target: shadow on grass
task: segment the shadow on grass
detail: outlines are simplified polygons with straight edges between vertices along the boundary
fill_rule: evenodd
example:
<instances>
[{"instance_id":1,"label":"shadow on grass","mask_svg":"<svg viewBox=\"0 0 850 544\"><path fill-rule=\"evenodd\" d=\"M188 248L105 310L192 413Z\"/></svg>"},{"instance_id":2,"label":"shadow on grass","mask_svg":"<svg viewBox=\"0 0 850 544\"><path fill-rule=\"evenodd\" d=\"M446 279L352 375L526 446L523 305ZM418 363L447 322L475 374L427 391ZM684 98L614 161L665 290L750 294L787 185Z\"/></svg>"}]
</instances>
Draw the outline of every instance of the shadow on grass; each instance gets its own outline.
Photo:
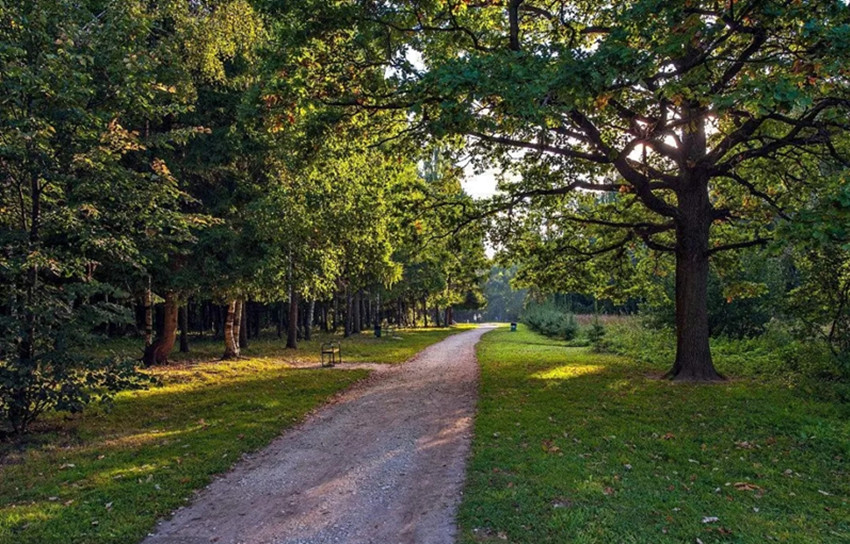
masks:
<instances>
[{"instance_id":1,"label":"shadow on grass","mask_svg":"<svg viewBox=\"0 0 850 544\"><path fill-rule=\"evenodd\" d=\"M95 409L60 423L61 434L22 453L12 453L13 462L0 467L0 542L12 544L59 542L134 542L142 538L157 519L183 504L192 491L206 484L212 475L226 471L243 453L258 449L333 394L368 374L364 371L343 371L293 370L250 364L242 372L210 383L175 383L151 390L120 394L111 410Z\"/></svg>"},{"instance_id":2,"label":"shadow on grass","mask_svg":"<svg viewBox=\"0 0 850 544\"><path fill-rule=\"evenodd\" d=\"M569 542L762 542L772 540L800 542L850 542L850 429L847 406L803 396L777 386L741 379L720 387L674 383L645 376L655 368L615 356L595 354L581 348L547 349L561 345L520 329L517 333L494 332L486 336L477 350L482 366L482 389L468 484L459 516L463 542L478 542L503 536L516 543Z\"/></svg>"}]
</instances>

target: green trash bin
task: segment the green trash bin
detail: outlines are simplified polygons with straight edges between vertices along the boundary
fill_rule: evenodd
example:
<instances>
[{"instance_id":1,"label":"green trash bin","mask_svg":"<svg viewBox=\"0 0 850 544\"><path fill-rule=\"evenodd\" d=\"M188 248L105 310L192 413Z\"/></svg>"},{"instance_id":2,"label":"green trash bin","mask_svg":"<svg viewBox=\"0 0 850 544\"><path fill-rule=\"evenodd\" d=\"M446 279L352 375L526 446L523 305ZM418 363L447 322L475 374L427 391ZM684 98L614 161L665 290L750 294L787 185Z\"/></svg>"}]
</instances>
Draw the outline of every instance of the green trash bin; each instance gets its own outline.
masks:
<instances>
[{"instance_id":1,"label":"green trash bin","mask_svg":"<svg viewBox=\"0 0 850 544\"><path fill-rule=\"evenodd\" d=\"M517 329L517 323L513 322L510 324L510 328L511 332L515 332Z\"/></svg>"}]
</instances>

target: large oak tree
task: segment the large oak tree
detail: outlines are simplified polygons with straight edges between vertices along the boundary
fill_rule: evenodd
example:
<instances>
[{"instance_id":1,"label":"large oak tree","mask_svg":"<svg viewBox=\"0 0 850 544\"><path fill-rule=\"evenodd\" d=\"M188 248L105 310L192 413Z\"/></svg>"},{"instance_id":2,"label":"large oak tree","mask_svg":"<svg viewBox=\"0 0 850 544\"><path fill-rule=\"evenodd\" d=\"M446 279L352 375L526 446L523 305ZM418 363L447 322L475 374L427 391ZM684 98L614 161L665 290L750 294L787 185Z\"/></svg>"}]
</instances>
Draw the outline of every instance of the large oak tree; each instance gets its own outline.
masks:
<instances>
[{"instance_id":1,"label":"large oak tree","mask_svg":"<svg viewBox=\"0 0 850 544\"><path fill-rule=\"evenodd\" d=\"M395 46L391 73L398 85L396 93L348 97L363 108L410 106L418 126L438 135L465 134L479 157L498 162L520 174L503 180L504 197L495 198L492 209L506 212L511 224L525 225L526 255L542 279L555 272L610 281L610 276L567 265L616 254L627 264L645 250L675 255L677 356L669 375L678 380L719 380L710 355L706 291L711 257L722 252L763 244L771 238L775 222L793 217L796 202L818 191L818 175L826 164L848 164L833 144L847 130L850 16L845 2L753 0L703 1L634 0L614 3L545 0L475 1L441 0L366 4L364 24ZM411 62L413 50L422 55L422 62Z\"/></svg>"}]
</instances>

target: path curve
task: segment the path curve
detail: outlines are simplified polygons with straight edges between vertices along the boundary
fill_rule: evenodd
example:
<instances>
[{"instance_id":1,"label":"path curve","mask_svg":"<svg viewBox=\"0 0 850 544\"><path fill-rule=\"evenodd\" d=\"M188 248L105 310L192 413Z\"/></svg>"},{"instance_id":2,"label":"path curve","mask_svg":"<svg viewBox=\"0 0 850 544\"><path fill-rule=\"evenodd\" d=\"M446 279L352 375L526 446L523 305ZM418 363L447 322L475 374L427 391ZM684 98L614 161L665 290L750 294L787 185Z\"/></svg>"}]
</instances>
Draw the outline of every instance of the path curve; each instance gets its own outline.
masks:
<instances>
[{"instance_id":1,"label":"path curve","mask_svg":"<svg viewBox=\"0 0 850 544\"><path fill-rule=\"evenodd\" d=\"M470 445L479 371L473 347L490 327L482 327L448 337L422 351L407 362L374 374L257 453L250 456L198 494L192 504L177 511L172 519L161 523L143 544L221 544L418 543L437 544L453 542L456 534L455 515L460 499Z\"/></svg>"}]
</instances>

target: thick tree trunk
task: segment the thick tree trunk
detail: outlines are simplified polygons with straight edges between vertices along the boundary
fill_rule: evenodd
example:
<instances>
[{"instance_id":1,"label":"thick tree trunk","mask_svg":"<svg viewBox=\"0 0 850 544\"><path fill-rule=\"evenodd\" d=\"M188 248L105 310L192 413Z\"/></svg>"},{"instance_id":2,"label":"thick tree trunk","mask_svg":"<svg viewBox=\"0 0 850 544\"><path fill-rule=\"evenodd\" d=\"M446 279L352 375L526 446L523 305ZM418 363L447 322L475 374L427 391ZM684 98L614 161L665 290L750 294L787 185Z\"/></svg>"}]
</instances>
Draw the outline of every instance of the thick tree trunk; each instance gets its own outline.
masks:
<instances>
[{"instance_id":1,"label":"thick tree trunk","mask_svg":"<svg viewBox=\"0 0 850 544\"><path fill-rule=\"evenodd\" d=\"M239 311L241 307L237 301L233 300L228 303L225 320L223 328L223 332L225 344L225 351L222 357L225 360L238 359L240 355L237 327Z\"/></svg>"},{"instance_id":2,"label":"thick tree trunk","mask_svg":"<svg viewBox=\"0 0 850 544\"><path fill-rule=\"evenodd\" d=\"M188 339L188 330L189 326L188 313L188 303L180 307L178 316L179 320L180 334L180 347L179 349L181 353L187 353L190 351Z\"/></svg>"},{"instance_id":3,"label":"thick tree trunk","mask_svg":"<svg viewBox=\"0 0 850 544\"><path fill-rule=\"evenodd\" d=\"M298 318L299 294L293 289L290 290L289 312L288 327L287 341L286 348L297 349L298 329Z\"/></svg>"},{"instance_id":4,"label":"thick tree trunk","mask_svg":"<svg viewBox=\"0 0 850 544\"><path fill-rule=\"evenodd\" d=\"M724 379L714 368L709 345L707 290L709 270L709 232L711 221L711 211L706 183L695 175L694 179L687 179L683 189L678 192L678 207L682 215L677 221L676 238L676 325L677 345L675 362L667 376L677 381L716 381Z\"/></svg>"},{"instance_id":5,"label":"thick tree trunk","mask_svg":"<svg viewBox=\"0 0 850 544\"><path fill-rule=\"evenodd\" d=\"M435 306L434 310L435 312L435 324L438 328L442 326L441 321L441 314L440 310L438 306Z\"/></svg>"},{"instance_id":6,"label":"thick tree trunk","mask_svg":"<svg viewBox=\"0 0 850 544\"><path fill-rule=\"evenodd\" d=\"M147 366L167 364L169 356L175 344L177 335L178 313L178 304L176 292L169 291L165 293L165 302L163 308L163 316L161 334L156 338L152 344L146 347L143 357L143 364Z\"/></svg>"}]
</instances>

